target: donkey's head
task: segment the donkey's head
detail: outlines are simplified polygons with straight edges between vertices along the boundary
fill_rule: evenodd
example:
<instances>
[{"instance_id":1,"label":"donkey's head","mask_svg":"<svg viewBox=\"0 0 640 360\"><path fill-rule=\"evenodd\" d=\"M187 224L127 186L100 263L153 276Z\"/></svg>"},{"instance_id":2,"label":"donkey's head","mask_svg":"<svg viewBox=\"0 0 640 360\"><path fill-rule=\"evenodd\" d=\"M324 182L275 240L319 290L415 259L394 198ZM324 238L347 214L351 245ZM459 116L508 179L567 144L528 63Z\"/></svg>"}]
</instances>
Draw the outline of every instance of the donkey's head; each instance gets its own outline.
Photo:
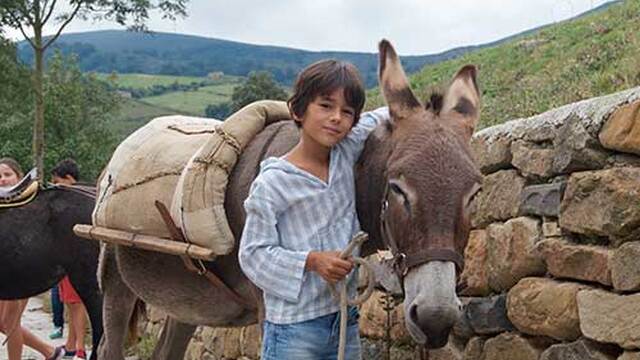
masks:
<instances>
[{"instance_id":1,"label":"donkey's head","mask_svg":"<svg viewBox=\"0 0 640 360\"><path fill-rule=\"evenodd\" d=\"M394 254L397 272L402 280L405 294L404 305L406 326L413 338L428 348L437 348L446 345L449 332L461 313L461 304L455 293L456 277L463 267L463 253L469 234L469 205L474 195L479 191L482 178L470 155L469 142L479 115L480 97L476 82L476 67L466 66L459 70L443 94L433 95L426 106L421 105L412 92L395 50L388 41L384 40L379 45L380 58L379 81L391 115L389 126L390 155L386 167L386 186L381 217L382 237Z\"/></svg>"}]
</instances>

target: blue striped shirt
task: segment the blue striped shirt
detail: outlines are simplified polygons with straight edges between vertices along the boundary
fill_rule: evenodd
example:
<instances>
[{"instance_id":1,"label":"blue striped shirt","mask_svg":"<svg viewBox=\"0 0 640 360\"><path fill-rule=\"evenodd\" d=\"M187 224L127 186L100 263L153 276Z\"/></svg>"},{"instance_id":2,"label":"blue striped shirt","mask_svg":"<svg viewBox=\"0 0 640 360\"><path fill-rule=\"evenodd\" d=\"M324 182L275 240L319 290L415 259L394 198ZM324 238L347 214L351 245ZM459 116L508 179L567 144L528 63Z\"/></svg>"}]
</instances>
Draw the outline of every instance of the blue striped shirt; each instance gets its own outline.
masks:
<instances>
[{"instance_id":1,"label":"blue striped shirt","mask_svg":"<svg viewBox=\"0 0 640 360\"><path fill-rule=\"evenodd\" d=\"M259 174L252 184L249 195L244 204L247 217L240 244L239 259L242 270L251 281L264 291L266 319L272 323L285 324L308 320L339 311L339 301L332 296L327 284L317 273L304 270L309 251L338 251L344 249L360 228L356 213L355 198L354 165L363 149L366 138L376 126L389 117L387 107L362 114L358 123L343 140L331 149L328 182L324 181L281 158L270 157L261 162ZM357 284L353 271L347 279L349 293L353 298Z\"/></svg>"}]
</instances>

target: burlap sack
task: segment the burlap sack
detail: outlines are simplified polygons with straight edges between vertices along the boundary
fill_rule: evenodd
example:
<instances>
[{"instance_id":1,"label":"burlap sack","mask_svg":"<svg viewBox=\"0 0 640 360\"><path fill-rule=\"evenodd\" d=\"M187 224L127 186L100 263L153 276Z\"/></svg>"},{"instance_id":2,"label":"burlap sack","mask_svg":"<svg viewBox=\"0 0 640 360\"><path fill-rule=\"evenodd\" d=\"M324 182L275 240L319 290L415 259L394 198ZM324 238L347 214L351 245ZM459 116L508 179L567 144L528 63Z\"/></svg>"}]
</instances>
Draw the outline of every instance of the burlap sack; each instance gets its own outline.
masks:
<instances>
[{"instance_id":1,"label":"burlap sack","mask_svg":"<svg viewBox=\"0 0 640 360\"><path fill-rule=\"evenodd\" d=\"M106 168L99 184L99 191L93 215L93 225L168 238L169 234L154 204L157 199L171 207L172 217L190 242L210 249L219 255L227 254L234 248L234 240L228 224L223 206L228 176L237 161L239 155L249 141L267 125L290 117L286 103L273 101L261 101L249 105L222 122L210 119L181 116L168 116L155 119L132 134L119 145Z\"/></svg>"}]
</instances>

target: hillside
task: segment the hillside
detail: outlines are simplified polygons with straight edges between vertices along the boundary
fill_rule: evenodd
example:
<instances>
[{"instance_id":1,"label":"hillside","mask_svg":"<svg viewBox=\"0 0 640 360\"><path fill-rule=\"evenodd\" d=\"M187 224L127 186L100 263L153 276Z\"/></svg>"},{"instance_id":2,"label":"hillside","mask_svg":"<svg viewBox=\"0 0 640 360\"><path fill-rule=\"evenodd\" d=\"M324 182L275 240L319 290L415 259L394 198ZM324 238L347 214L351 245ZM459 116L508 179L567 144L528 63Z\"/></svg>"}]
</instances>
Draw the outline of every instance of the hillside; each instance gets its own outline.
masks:
<instances>
[{"instance_id":1,"label":"hillside","mask_svg":"<svg viewBox=\"0 0 640 360\"><path fill-rule=\"evenodd\" d=\"M113 30L63 34L51 48L61 50L64 54L75 53L78 57L78 63L83 71L157 74L205 77L210 72L219 71L229 75L247 76L249 72L265 70L271 72L277 81L285 85L289 86L302 68L318 60L333 57L352 62L360 69L367 86L374 86L376 81L377 53L339 52L314 52L283 47L254 45L230 41L170 33L142 33ZM449 50L439 54L419 56L407 56L402 59L409 72L418 71L423 65L450 59L477 47L471 46ZM32 63L33 58L32 50L22 41L19 45L19 56L25 63Z\"/></svg>"},{"instance_id":2,"label":"hillside","mask_svg":"<svg viewBox=\"0 0 640 360\"><path fill-rule=\"evenodd\" d=\"M298 72L307 65L318 60L333 57L352 62L360 69L367 87L376 86L377 54L373 53L325 51L315 52L284 47L255 45L211 38L168 33L144 33L110 30L100 31L62 34L52 47L60 49L64 53L74 53L78 55L78 61L82 71L157 74L203 77L212 72L222 72L227 75L246 76L252 71L259 71L263 70L271 72L277 81L286 86L290 86ZM470 52L508 42L513 38L539 29L528 30L490 43L455 48L436 54L401 57L407 73L419 71L423 66L449 60ZM24 41L19 43L19 56L25 62L32 63L33 53ZM607 3L586 13L575 16L581 17L591 12L598 12L612 4ZM375 44L371 44L372 52L375 48ZM48 51L50 57L54 52Z\"/></svg>"},{"instance_id":3,"label":"hillside","mask_svg":"<svg viewBox=\"0 0 640 360\"><path fill-rule=\"evenodd\" d=\"M119 74L114 72L109 74L100 73L96 74L98 78L108 82L113 89L117 90L126 97L130 97L140 106L133 106L136 110L131 112L131 118L149 118L159 112L150 108L157 107L163 112L170 111L187 115L204 116L206 107L212 105L230 101L233 89L242 83L244 78L218 74L212 77L196 77L161 75L139 74ZM150 110L148 116L143 115L139 109ZM129 118L129 111L125 108L125 118Z\"/></svg>"},{"instance_id":4,"label":"hillside","mask_svg":"<svg viewBox=\"0 0 640 360\"><path fill-rule=\"evenodd\" d=\"M412 86L423 100L433 89L430 84L444 84L463 64L476 64L479 68L479 82L482 92L483 107L480 127L485 127L512 119L531 116L562 105L583 99L602 95L640 85L640 1L629 0L609 6L606 10L592 13L574 20L560 23L513 39L508 43L468 53L456 59L428 66L410 77ZM368 107L374 107L383 103L377 89L369 93Z\"/></svg>"}]
</instances>

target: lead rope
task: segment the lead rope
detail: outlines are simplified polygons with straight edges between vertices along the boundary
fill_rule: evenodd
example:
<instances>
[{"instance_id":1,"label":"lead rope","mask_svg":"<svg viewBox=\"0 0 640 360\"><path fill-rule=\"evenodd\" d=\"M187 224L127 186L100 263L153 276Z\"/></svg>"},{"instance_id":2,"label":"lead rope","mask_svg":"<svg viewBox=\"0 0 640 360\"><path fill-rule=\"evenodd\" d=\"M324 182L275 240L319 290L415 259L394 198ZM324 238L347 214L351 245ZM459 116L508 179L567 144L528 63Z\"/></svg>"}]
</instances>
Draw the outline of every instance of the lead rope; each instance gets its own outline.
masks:
<instances>
[{"instance_id":1,"label":"lead rope","mask_svg":"<svg viewBox=\"0 0 640 360\"><path fill-rule=\"evenodd\" d=\"M375 282L373 270L367 261L360 257L353 257L352 260L355 264L364 268L367 279L367 286L365 290L354 299L348 299L347 292L346 281L341 281L338 285L338 293L332 283L328 285L334 297L339 297L340 303L340 322L339 337L338 360L345 360L347 328L348 305L356 306L365 302L371 295L374 289ZM368 235L361 231L355 235L351 241L347 246L340 254L340 259L346 259L350 257L353 250L360 247L364 242L368 240Z\"/></svg>"}]
</instances>

